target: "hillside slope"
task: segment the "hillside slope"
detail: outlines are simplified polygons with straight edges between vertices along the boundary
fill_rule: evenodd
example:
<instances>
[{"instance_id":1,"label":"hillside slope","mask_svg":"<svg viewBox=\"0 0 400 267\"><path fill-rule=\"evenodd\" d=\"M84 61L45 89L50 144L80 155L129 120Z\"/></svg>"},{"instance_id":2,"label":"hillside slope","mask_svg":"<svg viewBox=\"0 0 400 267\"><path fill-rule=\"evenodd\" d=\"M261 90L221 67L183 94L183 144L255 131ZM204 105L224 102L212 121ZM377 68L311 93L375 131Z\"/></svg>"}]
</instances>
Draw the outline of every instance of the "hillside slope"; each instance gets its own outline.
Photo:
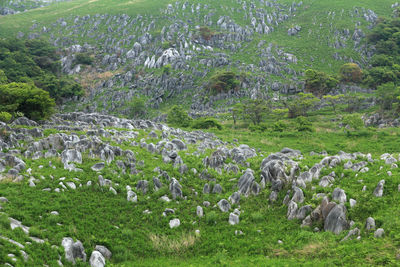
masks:
<instances>
[{"instance_id":1,"label":"hillside slope","mask_svg":"<svg viewBox=\"0 0 400 267\"><path fill-rule=\"evenodd\" d=\"M131 102L138 97L145 98L149 107L163 110L164 105L178 102L195 111L207 111L212 108L223 109L242 98L264 97L279 94L295 93L303 90L302 76L305 69L312 68L335 74L343 63L354 62L365 67L374 50L365 43L365 36L380 16L391 16L393 1L297 1L206 1L117 1L103 0L89 1L77 0L52 5L11 16L2 17L0 21L0 33L4 36L16 35L32 38L45 37L64 51L63 66L64 71L77 77L87 88L87 95L84 101L73 104L69 109L114 113L129 115ZM209 91L208 82L212 75L221 70L230 70L235 72L240 82L239 89L216 94ZM71 64L78 53L85 53L95 58L94 66L77 65Z\"/></svg>"}]
</instances>

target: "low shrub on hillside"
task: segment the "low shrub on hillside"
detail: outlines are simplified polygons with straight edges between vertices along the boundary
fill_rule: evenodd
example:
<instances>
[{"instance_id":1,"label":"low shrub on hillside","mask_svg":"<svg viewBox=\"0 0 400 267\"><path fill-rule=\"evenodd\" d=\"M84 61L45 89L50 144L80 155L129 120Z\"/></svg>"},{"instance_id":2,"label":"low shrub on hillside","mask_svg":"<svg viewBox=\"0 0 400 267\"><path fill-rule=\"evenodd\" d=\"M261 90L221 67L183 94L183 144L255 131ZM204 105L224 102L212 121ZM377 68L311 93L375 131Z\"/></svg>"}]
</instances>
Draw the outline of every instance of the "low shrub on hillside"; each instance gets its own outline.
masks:
<instances>
[{"instance_id":1,"label":"low shrub on hillside","mask_svg":"<svg viewBox=\"0 0 400 267\"><path fill-rule=\"evenodd\" d=\"M203 118L199 118L193 121L191 125L192 128L197 129L203 129L216 128L220 130L222 129L222 125L214 118L204 117Z\"/></svg>"}]
</instances>

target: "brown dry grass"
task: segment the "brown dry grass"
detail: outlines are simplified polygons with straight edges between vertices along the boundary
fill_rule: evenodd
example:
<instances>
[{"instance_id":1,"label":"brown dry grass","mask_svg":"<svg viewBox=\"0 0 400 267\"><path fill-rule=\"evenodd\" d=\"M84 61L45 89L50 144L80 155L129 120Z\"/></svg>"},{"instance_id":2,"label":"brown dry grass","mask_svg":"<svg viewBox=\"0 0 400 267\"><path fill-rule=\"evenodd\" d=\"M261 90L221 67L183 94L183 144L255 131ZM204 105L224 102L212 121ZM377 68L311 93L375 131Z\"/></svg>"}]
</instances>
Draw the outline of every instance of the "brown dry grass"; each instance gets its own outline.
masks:
<instances>
[{"instance_id":1,"label":"brown dry grass","mask_svg":"<svg viewBox=\"0 0 400 267\"><path fill-rule=\"evenodd\" d=\"M149 238L154 248L155 249L161 252L165 252L169 253L180 254L182 253L195 244L196 240L197 239L195 235L188 233L183 233L180 237L176 238L172 238L166 235L163 235L149 234Z\"/></svg>"},{"instance_id":2,"label":"brown dry grass","mask_svg":"<svg viewBox=\"0 0 400 267\"><path fill-rule=\"evenodd\" d=\"M80 79L80 83L84 89L87 89L97 87L101 83L109 79L115 75L113 72L108 71L100 73L92 70L88 70L88 71L81 74Z\"/></svg>"}]
</instances>

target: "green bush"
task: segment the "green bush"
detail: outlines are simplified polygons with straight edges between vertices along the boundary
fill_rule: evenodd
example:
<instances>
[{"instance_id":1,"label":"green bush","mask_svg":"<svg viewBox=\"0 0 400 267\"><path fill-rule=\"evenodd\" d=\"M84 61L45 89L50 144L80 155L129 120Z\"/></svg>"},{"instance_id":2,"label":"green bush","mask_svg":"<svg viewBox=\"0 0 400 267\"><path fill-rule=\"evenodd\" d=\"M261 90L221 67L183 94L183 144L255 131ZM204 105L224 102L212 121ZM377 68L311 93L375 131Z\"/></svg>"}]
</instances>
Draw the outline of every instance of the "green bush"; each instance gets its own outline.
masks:
<instances>
[{"instance_id":1,"label":"green bush","mask_svg":"<svg viewBox=\"0 0 400 267\"><path fill-rule=\"evenodd\" d=\"M278 132L282 132L288 129L288 126L284 121L280 120L276 122L272 125L272 127L273 131Z\"/></svg>"},{"instance_id":2,"label":"green bush","mask_svg":"<svg viewBox=\"0 0 400 267\"><path fill-rule=\"evenodd\" d=\"M307 94L303 93L299 93L299 94L286 103L288 110L288 114L289 118L295 118L299 116L307 116L307 112L315 106L319 101L319 99L309 93Z\"/></svg>"},{"instance_id":3,"label":"green bush","mask_svg":"<svg viewBox=\"0 0 400 267\"><path fill-rule=\"evenodd\" d=\"M341 81L346 82L356 83L360 83L362 80L362 78L363 74L361 69L357 64L353 63L347 63L341 66L340 73Z\"/></svg>"},{"instance_id":4,"label":"green bush","mask_svg":"<svg viewBox=\"0 0 400 267\"><path fill-rule=\"evenodd\" d=\"M312 124L308 119L302 116L300 116L296 118L296 130L299 131L306 131L311 132L313 131Z\"/></svg>"},{"instance_id":5,"label":"green bush","mask_svg":"<svg viewBox=\"0 0 400 267\"><path fill-rule=\"evenodd\" d=\"M350 115L345 115L342 120L343 126L344 124L344 129L348 136L349 135L353 135L362 128L364 127L364 123L360 116L356 114L348 114Z\"/></svg>"},{"instance_id":6,"label":"green bush","mask_svg":"<svg viewBox=\"0 0 400 267\"><path fill-rule=\"evenodd\" d=\"M79 53L75 55L74 65L82 64L85 65L92 65L93 63L93 58L87 53Z\"/></svg>"},{"instance_id":7,"label":"green bush","mask_svg":"<svg viewBox=\"0 0 400 267\"><path fill-rule=\"evenodd\" d=\"M307 91L319 97L328 93L335 87L337 86L338 82L338 80L334 77L327 74L326 73L317 71L312 69L308 69L305 73L305 86Z\"/></svg>"},{"instance_id":8,"label":"green bush","mask_svg":"<svg viewBox=\"0 0 400 267\"><path fill-rule=\"evenodd\" d=\"M49 93L33 85L22 83L12 83L4 85L0 85L0 95L2 96L0 99L0 111L6 112L10 113L21 112L26 116L31 119L36 120L47 119L53 113L55 104L54 100L50 97Z\"/></svg>"},{"instance_id":9,"label":"green bush","mask_svg":"<svg viewBox=\"0 0 400 267\"><path fill-rule=\"evenodd\" d=\"M0 121L7 123L11 120L12 116L10 113L6 112L2 111L4 112L0 112Z\"/></svg>"},{"instance_id":10,"label":"green bush","mask_svg":"<svg viewBox=\"0 0 400 267\"><path fill-rule=\"evenodd\" d=\"M141 98L134 98L130 105L130 113L131 117L136 118L142 118L145 116L146 112L146 106L144 100Z\"/></svg>"},{"instance_id":11,"label":"green bush","mask_svg":"<svg viewBox=\"0 0 400 267\"><path fill-rule=\"evenodd\" d=\"M214 118L204 117L203 118L199 118L193 121L191 125L192 128L197 129L203 129L216 128L219 130L223 129L222 128L222 125Z\"/></svg>"},{"instance_id":12,"label":"green bush","mask_svg":"<svg viewBox=\"0 0 400 267\"><path fill-rule=\"evenodd\" d=\"M189 127L191 123L192 119L189 117L188 113L184 110L182 106L174 105L170 110L168 113L167 118L167 123L173 126L184 127Z\"/></svg>"},{"instance_id":13,"label":"green bush","mask_svg":"<svg viewBox=\"0 0 400 267\"><path fill-rule=\"evenodd\" d=\"M219 93L226 92L230 90L237 90L239 85L239 81L236 79L236 75L234 72L230 71L221 71L223 72L218 72L214 75L211 78L210 83L210 87L214 93Z\"/></svg>"}]
</instances>

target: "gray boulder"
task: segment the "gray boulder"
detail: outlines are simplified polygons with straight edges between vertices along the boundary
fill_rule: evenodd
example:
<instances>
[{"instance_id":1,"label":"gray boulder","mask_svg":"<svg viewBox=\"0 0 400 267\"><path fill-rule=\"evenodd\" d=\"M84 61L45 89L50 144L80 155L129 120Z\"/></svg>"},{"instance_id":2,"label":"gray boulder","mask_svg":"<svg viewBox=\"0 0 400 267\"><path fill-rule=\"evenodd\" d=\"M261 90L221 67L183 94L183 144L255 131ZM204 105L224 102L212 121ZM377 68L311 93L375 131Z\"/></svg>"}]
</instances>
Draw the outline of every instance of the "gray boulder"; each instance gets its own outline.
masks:
<instances>
[{"instance_id":1,"label":"gray boulder","mask_svg":"<svg viewBox=\"0 0 400 267\"><path fill-rule=\"evenodd\" d=\"M97 163L90 168L94 171L98 171L102 170L105 166L104 162L100 162L102 163Z\"/></svg>"},{"instance_id":2,"label":"gray boulder","mask_svg":"<svg viewBox=\"0 0 400 267\"><path fill-rule=\"evenodd\" d=\"M383 192L385 181L386 180L381 180L378 184L373 193L375 197L381 197L383 196Z\"/></svg>"},{"instance_id":3,"label":"gray boulder","mask_svg":"<svg viewBox=\"0 0 400 267\"><path fill-rule=\"evenodd\" d=\"M230 210L231 206L227 200L225 199L221 199L217 204L219 208L222 212L228 212Z\"/></svg>"},{"instance_id":4,"label":"gray boulder","mask_svg":"<svg viewBox=\"0 0 400 267\"><path fill-rule=\"evenodd\" d=\"M217 194L221 194L222 192L222 188L220 184L215 184L213 188L212 193Z\"/></svg>"},{"instance_id":5,"label":"gray boulder","mask_svg":"<svg viewBox=\"0 0 400 267\"><path fill-rule=\"evenodd\" d=\"M95 250L99 251L106 259L110 259L112 257L112 253L107 247L100 245L96 245Z\"/></svg>"},{"instance_id":6,"label":"gray boulder","mask_svg":"<svg viewBox=\"0 0 400 267\"><path fill-rule=\"evenodd\" d=\"M172 195L173 199L176 199L178 197L182 198L183 196L182 191L182 187L179 183L175 178L173 178L170 184L169 189Z\"/></svg>"},{"instance_id":7,"label":"gray boulder","mask_svg":"<svg viewBox=\"0 0 400 267\"><path fill-rule=\"evenodd\" d=\"M229 218L229 224L231 225L235 225L239 223L239 217L238 215L234 213L230 213Z\"/></svg>"},{"instance_id":8,"label":"gray boulder","mask_svg":"<svg viewBox=\"0 0 400 267\"><path fill-rule=\"evenodd\" d=\"M105 259L102 254L98 251L94 250L91 255L90 260L89 258L89 263L91 267L104 267L105 265Z\"/></svg>"},{"instance_id":9,"label":"gray boulder","mask_svg":"<svg viewBox=\"0 0 400 267\"><path fill-rule=\"evenodd\" d=\"M146 194L148 191L148 181L146 180L139 180L136 187L137 190L143 192L141 193Z\"/></svg>"},{"instance_id":10,"label":"gray boulder","mask_svg":"<svg viewBox=\"0 0 400 267\"><path fill-rule=\"evenodd\" d=\"M75 264L77 258L78 258L82 259L85 263L86 259L86 254L83 245L78 239L75 243L72 238L66 237L67 238L63 238L61 245L64 247L66 260L74 264Z\"/></svg>"},{"instance_id":11,"label":"gray boulder","mask_svg":"<svg viewBox=\"0 0 400 267\"><path fill-rule=\"evenodd\" d=\"M343 204L336 204L331 210L326 218L324 222L324 230L326 231L330 231L336 234L340 234L343 230L345 230L349 229L349 223L347 222L346 213L346 209Z\"/></svg>"},{"instance_id":12,"label":"gray boulder","mask_svg":"<svg viewBox=\"0 0 400 267\"><path fill-rule=\"evenodd\" d=\"M376 228L375 220L371 217L368 217L366 221L365 228L366 232L367 231L375 230Z\"/></svg>"},{"instance_id":13,"label":"gray boulder","mask_svg":"<svg viewBox=\"0 0 400 267\"><path fill-rule=\"evenodd\" d=\"M383 237L385 233L383 228L379 228L375 231L374 236L376 238L381 238Z\"/></svg>"},{"instance_id":14,"label":"gray boulder","mask_svg":"<svg viewBox=\"0 0 400 267\"><path fill-rule=\"evenodd\" d=\"M332 194L332 199L335 201L337 201L342 204L346 202L347 200L347 198L344 190L339 188L335 188Z\"/></svg>"}]
</instances>

